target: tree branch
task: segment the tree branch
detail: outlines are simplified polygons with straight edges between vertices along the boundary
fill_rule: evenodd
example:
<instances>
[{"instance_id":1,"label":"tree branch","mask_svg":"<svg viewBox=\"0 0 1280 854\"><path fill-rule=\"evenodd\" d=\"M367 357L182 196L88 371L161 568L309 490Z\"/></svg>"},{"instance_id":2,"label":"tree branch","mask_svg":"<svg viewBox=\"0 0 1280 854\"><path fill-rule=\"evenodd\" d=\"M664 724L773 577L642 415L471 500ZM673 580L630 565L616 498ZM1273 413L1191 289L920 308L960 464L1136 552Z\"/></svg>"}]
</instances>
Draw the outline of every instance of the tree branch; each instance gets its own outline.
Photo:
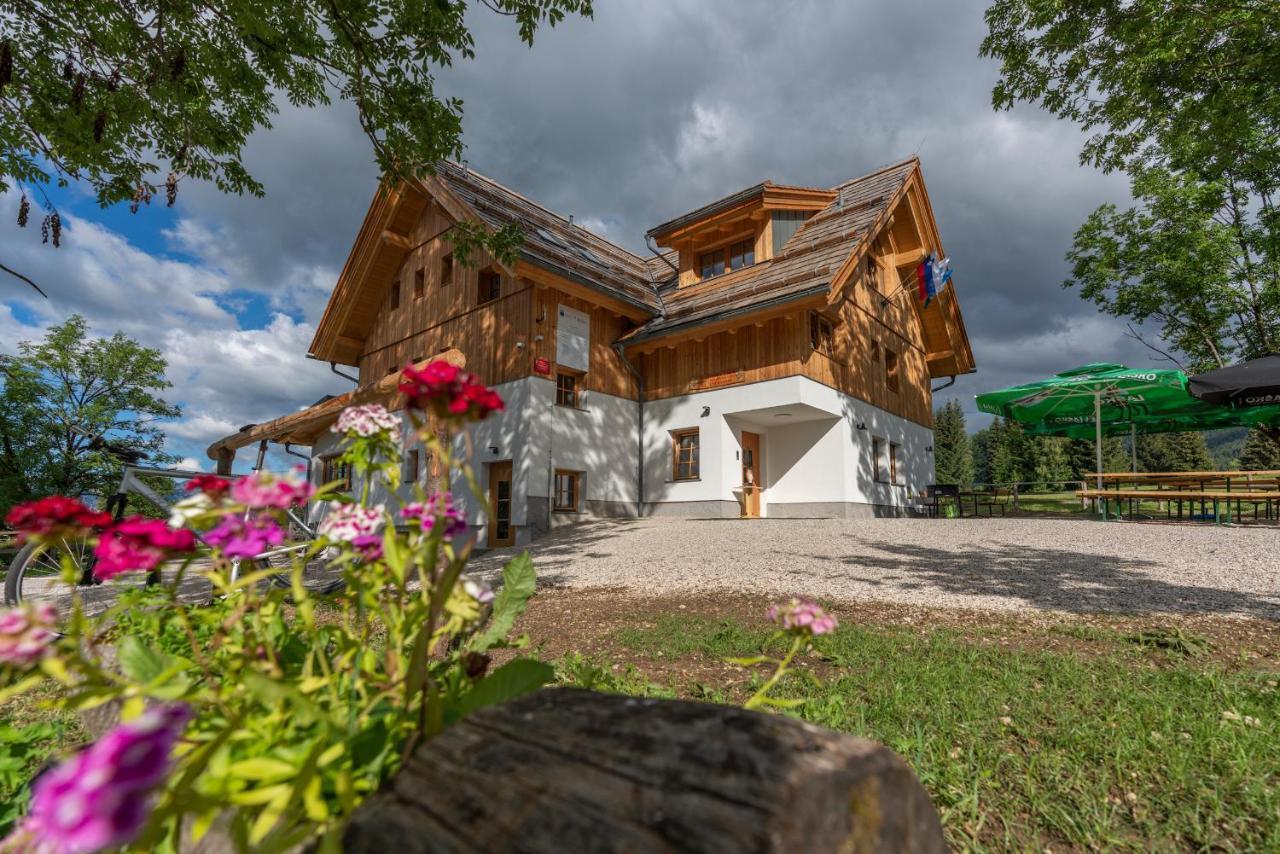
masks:
<instances>
[{"instance_id":1,"label":"tree branch","mask_svg":"<svg viewBox=\"0 0 1280 854\"><path fill-rule=\"evenodd\" d=\"M17 278L26 283L38 292L44 298L48 299L48 295L33 280L0 262L0 271L7 273Z\"/></svg>"}]
</instances>

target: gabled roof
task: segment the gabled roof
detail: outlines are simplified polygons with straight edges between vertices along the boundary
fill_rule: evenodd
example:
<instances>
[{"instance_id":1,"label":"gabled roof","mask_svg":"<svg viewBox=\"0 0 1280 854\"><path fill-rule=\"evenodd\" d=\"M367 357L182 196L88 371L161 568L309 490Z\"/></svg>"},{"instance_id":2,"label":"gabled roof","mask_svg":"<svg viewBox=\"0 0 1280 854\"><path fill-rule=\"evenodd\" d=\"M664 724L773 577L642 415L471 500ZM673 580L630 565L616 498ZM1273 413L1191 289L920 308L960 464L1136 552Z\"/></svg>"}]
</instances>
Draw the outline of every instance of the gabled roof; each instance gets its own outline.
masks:
<instances>
[{"instance_id":1,"label":"gabled roof","mask_svg":"<svg viewBox=\"0 0 1280 854\"><path fill-rule=\"evenodd\" d=\"M624 340L633 343L731 315L748 313L758 308L815 295L829 288L846 261L871 235L873 229L902 191L908 178L919 166L915 157L834 187L835 199L800 228L783 247L779 255L738 272L720 276L664 295L665 314L634 330Z\"/></svg>"}]
</instances>

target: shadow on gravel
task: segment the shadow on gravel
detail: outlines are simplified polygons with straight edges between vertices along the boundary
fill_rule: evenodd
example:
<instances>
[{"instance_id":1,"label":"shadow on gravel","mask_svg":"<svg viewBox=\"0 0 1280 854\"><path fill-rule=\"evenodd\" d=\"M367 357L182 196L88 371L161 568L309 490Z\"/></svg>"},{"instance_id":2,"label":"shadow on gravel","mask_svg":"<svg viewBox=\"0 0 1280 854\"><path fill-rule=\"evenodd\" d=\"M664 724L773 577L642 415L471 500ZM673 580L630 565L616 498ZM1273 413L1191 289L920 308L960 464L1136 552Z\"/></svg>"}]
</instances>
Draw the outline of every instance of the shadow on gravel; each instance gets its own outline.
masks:
<instances>
[{"instance_id":1,"label":"shadow on gravel","mask_svg":"<svg viewBox=\"0 0 1280 854\"><path fill-rule=\"evenodd\" d=\"M858 553L839 558L811 555L810 560L837 560L852 568L872 570L868 573L830 569L831 574L843 574L868 585L901 590L933 589L958 595L1014 597L1036 607L1078 613L1146 614L1151 613L1199 614L1234 614L1280 622L1280 595L1267 596L1204 586L1178 584L1154 578L1140 570L1163 566L1158 562L1138 558L1106 557L1057 549L997 546L933 548L854 538L861 546Z\"/></svg>"}]
</instances>

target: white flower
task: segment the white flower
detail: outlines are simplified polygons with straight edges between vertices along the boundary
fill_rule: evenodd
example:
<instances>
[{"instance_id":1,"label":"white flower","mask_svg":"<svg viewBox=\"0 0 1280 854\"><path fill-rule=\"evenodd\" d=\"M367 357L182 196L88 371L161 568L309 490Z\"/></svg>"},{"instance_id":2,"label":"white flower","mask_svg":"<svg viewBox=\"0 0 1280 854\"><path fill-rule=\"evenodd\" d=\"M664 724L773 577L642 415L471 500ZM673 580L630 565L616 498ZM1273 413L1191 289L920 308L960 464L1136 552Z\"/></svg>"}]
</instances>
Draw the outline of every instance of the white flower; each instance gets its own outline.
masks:
<instances>
[{"instance_id":1,"label":"white flower","mask_svg":"<svg viewBox=\"0 0 1280 854\"><path fill-rule=\"evenodd\" d=\"M483 581L468 579L463 579L462 586L464 591L481 605L491 602L494 598L495 594L489 585Z\"/></svg>"},{"instance_id":2,"label":"white flower","mask_svg":"<svg viewBox=\"0 0 1280 854\"><path fill-rule=\"evenodd\" d=\"M399 437L400 419L390 413L380 404L361 405L345 408L331 429L335 433L368 437L380 432L386 432L397 441Z\"/></svg>"},{"instance_id":3,"label":"white flower","mask_svg":"<svg viewBox=\"0 0 1280 854\"><path fill-rule=\"evenodd\" d=\"M384 520L384 505L380 504L367 509L354 504L341 505L326 515L318 527L318 534L336 542L341 541L350 542L358 537L376 534L382 527Z\"/></svg>"},{"instance_id":4,"label":"white flower","mask_svg":"<svg viewBox=\"0 0 1280 854\"><path fill-rule=\"evenodd\" d=\"M213 509L213 503L207 494L199 491L174 503L170 509L171 513L168 524L173 528L185 527L189 521Z\"/></svg>"}]
</instances>

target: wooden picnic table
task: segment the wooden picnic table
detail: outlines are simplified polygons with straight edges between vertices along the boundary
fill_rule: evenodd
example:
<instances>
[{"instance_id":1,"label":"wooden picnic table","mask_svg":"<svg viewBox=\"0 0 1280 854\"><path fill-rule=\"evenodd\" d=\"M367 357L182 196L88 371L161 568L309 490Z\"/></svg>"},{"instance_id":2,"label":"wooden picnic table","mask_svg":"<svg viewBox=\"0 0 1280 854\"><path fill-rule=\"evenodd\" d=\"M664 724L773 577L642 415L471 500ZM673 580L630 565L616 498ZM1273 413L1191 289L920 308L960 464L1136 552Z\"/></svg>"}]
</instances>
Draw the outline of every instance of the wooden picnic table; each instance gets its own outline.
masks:
<instances>
[{"instance_id":1,"label":"wooden picnic table","mask_svg":"<svg viewBox=\"0 0 1280 854\"><path fill-rule=\"evenodd\" d=\"M1271 519L1273 505L1280 506L1280 490L1174 489L1095 489L1080 490L1076 493L1078 497L1101 503L1103 519L1108 519L1111 501L1129 501L1131 516L1135 505L1145 501L1152 501L1178 504L1178 519L1182 518L1182 504L1187 501L1193 505L1199 502L1203 514L1206 503L1212 502L1214 522L1218 523L1222 520L1221 505L1225 502L1228 520L1230 516L1231 503L1235 502L1237 519L1242 514L1241 505L1246 502L1253 504L1255 520L1258 516L1258 504L1266 505L1266 519Z\"/></svg>"}]
</instances>

